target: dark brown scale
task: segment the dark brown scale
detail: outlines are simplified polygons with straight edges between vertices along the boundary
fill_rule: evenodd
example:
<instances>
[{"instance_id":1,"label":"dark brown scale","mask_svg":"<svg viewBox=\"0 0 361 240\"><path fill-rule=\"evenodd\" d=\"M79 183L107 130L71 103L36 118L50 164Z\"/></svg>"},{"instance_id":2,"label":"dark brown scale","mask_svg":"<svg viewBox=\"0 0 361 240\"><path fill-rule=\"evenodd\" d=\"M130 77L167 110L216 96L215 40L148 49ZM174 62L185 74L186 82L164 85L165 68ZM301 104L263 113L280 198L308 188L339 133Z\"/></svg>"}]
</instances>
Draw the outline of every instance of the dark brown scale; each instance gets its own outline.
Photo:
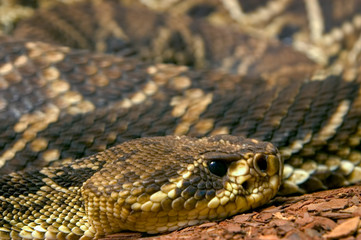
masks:
<instances>
[{"instance_id":1,"label":"dark brown scale","mask_svg":"<svg viewBox=\"0 0 361 240\"><path fill-rule=\"evenodd\" d=\"M197 190L197 188L192 186L191 184L190 186L189 186L183 190L181 196L185 198L185 199L189 199L189 198L193 197Z\"/></svg>"},{"instance_id":2,"label":"dark brown scale","mask_svg":"<svg viewBox=\"0 0 361 240\"><path fill-rule=\"evenodd\" d=\"M336 26L341 26L344 22L351 21L355 13L360 13L361 9L360 5L355 2L348 2L347 5L344 5L344 2L337 0L328 1L326 0L319 0L320 4L322 13L325 20L325 32L330 32Z\"/></svg>"},{"instance_id":3,"label":"dark brown scale","mask_svg":"<svg viewBox=\"0 0 361 240\"><path fill-rule=\"evenodd\" d=\"M339 103L334 103L329 99L334 99L336 93L333 89L337 89L339 82L336 78L330 78L330 81L322 81L316 84L320 87L314 86L314 90L311 90L312 96L312 101L309 108L310 110L306 115L303 123L298 129L298 134L295 134L291 141L294 139L304 139L307 133L312 132L317 132L321 127L323 122L328 119L328 115L329 117L335 109Z\"/></svg>"},{"instance_id":4,"label":"dark brown scale","mask_svg":"<svg viewBox=\"0 0 361 240\"><path fill-rule=\"evenodd\" d=\"M347 124L342 124L331 141L332 142L347 142L347 140L353 133L354 135L354 129L360 124L361 120L359 116L360 116L361 112L360 103L358 99L359 98L360 86L354 83L342 83L340 89L340 93L341 91L343 96L348 96L351 101L352 101L350 110L347 113L345 117L346 118L348 119ZM347 86L354 85L351 89Z\"/></svg>"},{"instance_id":5,"label":"dark brown scale","mask_svg":"<svg viewBox=\"0 0 361 240\"><path fill-rule=\"evenodd\" d=\"M249 2L246 0L238 0L239 4L241 4L242 7L243 5L243 10L246 12L252 12L258 9L263 7L267 4L271 2L270 0L265 0L267 1L262 0L258 0L250 2Z\"/></svg>"},{"instance_id":6,"label":"dark brown scale","mask_svg":"<svg viewBox=\"0 0 361 240\"><path fill-rule=\"evenodd\" d=\"M224 96L227 98L231 98L232 100L232 104L225 105L230 107L225 109L225 108L219 104L216 103L218 108L219 108L224 112L221 116L217 118L215 126L217 127L221 127L225 126L226 127L230 126L231 128L231 132L235 134L238 134L236 129L238 125L241 118L246 115L247 111L248 111L249 103L254 101L255 97L256 96L249 96L250 99L247 99L247 97L243 95L242 95L235 99L234 98L229 96Z\"/></svg>"},{"instance_id":7,"label":"dark brown scale","mask_svg":"<svg viewBox=\"0 0 361 240\"><path fill-rule=\"evenodd\" d=\"M307 115L311 109L311 105L315 95L317 94L317 88L318 82L312 83L302 86L291 106L290 106L284 119L282 119L282 123L279 129L274 132L272 140L279 145L286 144L293 139L296 134L297 129L299 129L299 126L305 123L305 119ZM300 132L303 133L303 131Z\"/></svg>"},{"instance_id":8,"label":"dark brown scale","mask_svg":"<svg viewBox=\"0 0 361 240\"><path fill-rule=\"evenodd\" d=\"M207 200L209 200L213 198L216 194L215 190L210 188L212 188L211 182L208 189L207 187L207 191L205 196Z\"/></svg>"},{"instance_id":9,"label":"dark brown scale","mask_svg":"<svg viewBox=\"0 0 361 240\"><path fill-rule=\"evenodd\" d=\"M69 166L60 169L56 169L53 173L57 175L51 178L57 185L58 185L65 188L74 187L80 187L84 183L85 177L86 176L91 176L97 171L101 168L104 163L104 161L99 167L98 169L85 168L75 169L74 169Z\"/></svg>"},{"instance_id":10,"label":"dark brown scale","mask_svg":"<svg viewBox=\"0 0 361 240\"><path fill-rule=\"evenodd\" d=\"M1 178L0 181L1 184L0 195L5 197L7 198L11 196L17 197L22 194L26 195L29 194L35 194L41 187L46 185L47 184L41 180L46 177L48 177L47 176L38 172L27 172L20 175L15 175L16 177L9 175Z\"/></svg>"},{"instance_id":11,"label":"dark brown scale","mask_svg":"<svg viewBox=\"0 0 361 240\"><path fill-rule=\"evenodd\" d=\"M271 139L276 143L278 143L277 139L273 138L273 134L279 128L289 128L289 130L293 130L297 128L293 127L289 127L289 124L297 124L297 121L292 120L290 123L284 123L284 119L288 117L295 118L295 114L292 110L292 104L300 105L303 110L305 106L302 106L302 101L296 97L299 91L301 83L297 83L289 86L280 91L277 95L275 99L272 103L270 108L265 115L263 120L257 127L255 134L250 135L254 138L261 139L266 141L270 141ZM292 133L287 131L281 131L283 132L292 135Z\"/></svg>"},{"instance_id":12,"label":"dark brown scale","mask_svg":"<svg viewBox=\"0 0 361 240\"><path fill-rule=\"evenodd\" d=\"M264 92L258 92L255 96L254 101L248 102L249 106L247 110L246 114L243 115L239 121L238 126L233 130L234 134L245 136L251 136L256 130L257 126L263 118L265 114L272 105L273 100L277 95L277 91L266 91Z\"/></svg>"},{"instance_id":13,"label":"dark brown scale","mask_svg":"<svg viewBox=\"0 0 361 240\"><path fill-rule=\"evenodd\" d=\"M198 187L199 191L198 189L197 192L194 194L194 198L197 199L203 199L206 195L207 192L205 192L207 191Z\"/></svg>"}]
</instances>

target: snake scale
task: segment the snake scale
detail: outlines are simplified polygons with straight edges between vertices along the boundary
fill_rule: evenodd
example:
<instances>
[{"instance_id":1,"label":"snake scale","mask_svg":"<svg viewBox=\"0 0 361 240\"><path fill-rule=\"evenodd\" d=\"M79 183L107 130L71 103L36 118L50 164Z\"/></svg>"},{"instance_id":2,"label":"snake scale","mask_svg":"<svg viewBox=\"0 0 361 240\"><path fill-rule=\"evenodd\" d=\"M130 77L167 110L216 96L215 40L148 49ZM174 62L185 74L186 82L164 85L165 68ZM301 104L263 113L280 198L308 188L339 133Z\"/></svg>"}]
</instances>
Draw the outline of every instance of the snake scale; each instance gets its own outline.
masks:
<instances>
[{"instance_id":1,"label":"snake scale","mask_svg":"<svg viewBox=\"0 0 361 240\"><path fill-rule=\"evenodd\" d=\"M358 1L272 1L174 1L169 5L162 1L160 10L155 1L142 1L94 0L68 4L57 4L52 8L39 10L34 16L19 23L10 37L0 36L0 197L0 239L96 239L108 234L126 230L156 233L169 231L211 220L218 220L264 204L277 194L296 194L349 185L360 182L361 95L359 55L361 42L359 35L361 24Z\"/></svg>"}]
</instances>

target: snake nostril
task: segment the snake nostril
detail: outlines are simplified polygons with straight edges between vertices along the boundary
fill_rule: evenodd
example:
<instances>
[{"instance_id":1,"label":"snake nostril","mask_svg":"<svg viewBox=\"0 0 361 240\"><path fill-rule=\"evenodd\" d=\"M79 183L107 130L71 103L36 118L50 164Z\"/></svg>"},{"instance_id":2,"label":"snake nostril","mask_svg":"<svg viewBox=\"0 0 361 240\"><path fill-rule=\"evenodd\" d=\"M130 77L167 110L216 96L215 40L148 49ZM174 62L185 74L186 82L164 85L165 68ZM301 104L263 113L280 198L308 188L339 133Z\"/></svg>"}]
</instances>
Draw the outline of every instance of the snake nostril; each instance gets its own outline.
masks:
<instances>
[{"instance_id":1,"label":"snake nostril","mask_svg":"<svg viewBox=\"0 0 361 240\"><path fill-rule=\"evenodd\" d=\"M241 184L244 190L248 190L249 186L249 185L248 181L246 181Z\"/></svg>"},{"instance_id":2,"label":"snake nostril","mask_svg":"<svg viewBox=\"0 0 361 240\"><path fill-rule=\"evenodd\" d=\"M254 159L254 167L255 167L257 171L258 169L260 173L265 173L267 170L268 169L267 156L263 154L257 154Z\"/></svg>"}]
</instances>

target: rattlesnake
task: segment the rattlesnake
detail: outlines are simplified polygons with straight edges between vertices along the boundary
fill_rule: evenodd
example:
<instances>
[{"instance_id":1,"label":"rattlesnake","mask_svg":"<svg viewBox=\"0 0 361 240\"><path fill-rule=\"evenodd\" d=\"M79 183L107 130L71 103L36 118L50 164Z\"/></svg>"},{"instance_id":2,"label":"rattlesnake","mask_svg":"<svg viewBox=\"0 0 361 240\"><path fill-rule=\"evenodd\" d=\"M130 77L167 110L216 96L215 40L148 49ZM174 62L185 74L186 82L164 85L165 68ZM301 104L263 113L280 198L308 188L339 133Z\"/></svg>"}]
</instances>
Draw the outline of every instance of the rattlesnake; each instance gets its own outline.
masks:
<instances>
[{"instance_id":1,"label":"rattlesnake","mask_svg":"<svg viewBox=\"0 0 361 240\"><path fill-rule=\"evenodd\" d=\"M361 155L359 151L361 102L358 62L358 47L359 14L351 8L351 17L337 13L337 0L332 6L335 13L331 16L324 14L326 22L342 32L338 35L332 33L318 34L311 23L310 43L303 46L304 54L283 43L259 35L266 22L274 18L273 24L281 31L290 10L295 17L292 23L301 28L299 36L292 36L294 47L303 48L296 38L303 35L305 22L296 20L307 13L310 20L319 19L314 14L318 5L305 0L306 12L293 8L301 4L296 1L273 1L277 5L266 4L264 15L269 17L262 22L252 22L252 13L241 24L241 32L236 28L213 25L214 17L210 20L174 15L175 9L159 14L134 3L109 0L58 6L53 10L46 10L20 24L11 37L1 37L0 96L1 124L0 139L1 150L0 161L2 175L0 229L0 239L33 238L37 239L48 238L91 239L122 230L133 230L153 233L167 231L213 219L220 219L266 202L275 195L278 188L281 162L273 145L255 139L272 142L278 148L285 162L280 194L301 193L346 185L359 182ZM56 42L65 34L68 45L102 51L116 51L118 55L108 55L58 46ZM254 139L224 135L197 140L185 137L133 138L166 135L186 135L197 137L229 133ZM173 62L191 65L199 70L180 65L157 64L152 61ZM221 175L211 170L213 162L221 162ZM200 177L207 191L197 191ZM116 170L114 179L107 178L107 173ZM246 199L235 194L255 194ZM307 47L321 54L314 57ZM238 185L229 182L235 175L243 180L233 179ZM156 219L144 221L144 216ZM33 40L34 35L44 41ZM206 66L217 70L204 70ZM205 7L200 0L197 6ZM124 144L105 150L119 143ZM350 24L353 31L346 30Z\"/></svg>"}]
</instances>

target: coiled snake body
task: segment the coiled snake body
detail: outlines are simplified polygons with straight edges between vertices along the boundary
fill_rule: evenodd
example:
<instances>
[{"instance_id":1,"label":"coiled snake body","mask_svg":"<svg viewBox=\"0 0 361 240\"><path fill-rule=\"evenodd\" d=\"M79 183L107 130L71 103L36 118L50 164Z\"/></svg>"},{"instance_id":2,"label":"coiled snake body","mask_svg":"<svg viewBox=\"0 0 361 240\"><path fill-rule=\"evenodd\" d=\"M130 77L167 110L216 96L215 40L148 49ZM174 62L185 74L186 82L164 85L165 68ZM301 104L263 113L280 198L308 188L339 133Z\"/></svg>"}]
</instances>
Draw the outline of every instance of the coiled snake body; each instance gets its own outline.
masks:
<instances>
[{"instance_id":1,"label":"coiled snake body","mask_svg":"<svg viewBox=\"0 0 361 240\"><path fill-rule=\"evenodd\" d=\"M358 39L354 40L359 30L357 9L352 20L344 19L354 29L335 39L332 34L313 40L318 43L311 46L322 52L322 43L332 47L320 57L307 58L312 52L299 53L279 42L248 35L231 28L219 27L201 19L182 18L155 13L146 8L108 0L74 5L62 5L54 10L43 11L18 26L14 33L17 38L1 37L0 50L0 173L0 239L95 239L111 233L127 230L155 233L169 231L206 221L220 219L264 204L276 194L283 179L279 194L301 193L358 183L361 175L360 131L361 101L358 56ZM295 9L292 1L275 1L274 5L265 6L273 25L266 29L287 23L279 15L287 19L287 12ZM88 47L97 50L116 51L118 55L109 55L59 46L53 43L63 37L76 47ZM199 67L208 66L224 70L195 70L182 65L154 64L149 59L184 63ZM305 1L310 19L318 19L313 13L322 5ZM260 22L253 22L250 14L243 29L255 33ZM51 43L19 38L33 39L31 33ZM296 17L293 22L302 30L304 22L298 22ZM202 10L213 9L206 5L200 5ZM139 11L146 20L138 21ZM152 52L143 45L152 46ZM197 7L192 5L192 15ZM99 14L106 10L110 14ZM349 48L346 43L354 43Z\"/></svg>"}]
</instances>

